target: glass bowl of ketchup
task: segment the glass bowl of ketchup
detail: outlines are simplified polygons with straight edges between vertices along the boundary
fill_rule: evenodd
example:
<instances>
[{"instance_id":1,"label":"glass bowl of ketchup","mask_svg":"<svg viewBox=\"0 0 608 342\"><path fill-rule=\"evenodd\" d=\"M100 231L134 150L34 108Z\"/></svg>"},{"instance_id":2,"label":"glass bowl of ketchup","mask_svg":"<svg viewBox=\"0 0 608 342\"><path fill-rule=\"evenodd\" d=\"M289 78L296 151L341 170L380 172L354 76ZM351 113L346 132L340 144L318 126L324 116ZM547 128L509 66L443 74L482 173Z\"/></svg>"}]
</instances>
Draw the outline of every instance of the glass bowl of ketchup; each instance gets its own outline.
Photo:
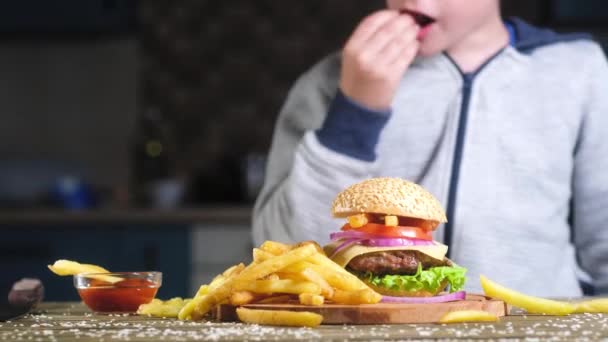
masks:
<instances>
[{"instance_id":1,"label":"glass bowl of ketchup","mask_svg":"<svg viewBox=\"0 0 608 342\"><path fill-rule=\"evenodd\" d=\"M136 312L140 305L151 302L154 298L162 283L162 272L118 272L116 273L89 273L79 274L74 276L74 284L83 302L94 312L109 313L132 313Z\"/></svg>"}]
</instances>

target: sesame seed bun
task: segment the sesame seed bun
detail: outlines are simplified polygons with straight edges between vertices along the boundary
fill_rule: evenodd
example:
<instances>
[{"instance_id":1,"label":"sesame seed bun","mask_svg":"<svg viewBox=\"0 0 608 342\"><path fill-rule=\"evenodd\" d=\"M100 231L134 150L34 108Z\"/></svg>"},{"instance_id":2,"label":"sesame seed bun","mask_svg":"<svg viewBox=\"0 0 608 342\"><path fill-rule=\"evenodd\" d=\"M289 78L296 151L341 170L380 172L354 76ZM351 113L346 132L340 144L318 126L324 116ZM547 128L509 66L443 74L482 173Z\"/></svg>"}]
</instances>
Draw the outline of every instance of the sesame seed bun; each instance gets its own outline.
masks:
<instances>
[{"instance_id":1,"label":"sesame seed bun","mask_svg":"<svg viewBox=\"0 0 608 342\"><path fill-rule=\"evenodd\" d=\"M419 185L399 178L373 178L353 185L338 194L332 205L332 213L334 217L341 218L363 213L372 213L408 217L431 221L434 228L440 223L446 223L447 219L441 204L435 197Z\"/></svg>"}]
</instances>

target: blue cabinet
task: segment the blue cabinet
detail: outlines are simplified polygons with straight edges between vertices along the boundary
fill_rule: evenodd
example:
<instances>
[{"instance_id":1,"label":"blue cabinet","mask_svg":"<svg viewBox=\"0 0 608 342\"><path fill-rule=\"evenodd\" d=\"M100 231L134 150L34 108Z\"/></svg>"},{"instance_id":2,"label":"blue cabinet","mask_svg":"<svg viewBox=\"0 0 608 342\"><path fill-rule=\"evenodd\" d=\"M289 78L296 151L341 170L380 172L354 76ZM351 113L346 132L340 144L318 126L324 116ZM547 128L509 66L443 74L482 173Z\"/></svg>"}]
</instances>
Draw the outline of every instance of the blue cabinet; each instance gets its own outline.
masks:
<instances>
[{"instance_id":1,"label":"blue cabinet","mask_svg":"<svg viewBox=\"0 0 608 342\"><path fill-rule=\"evenodd\" d=\"M99 226L93 225L58 227L45 225L36 227L24 226L2 227L0 246L0 283L7 283L25 277L35 277L42 280L46 290L45 299L49 301L80 300L73 286L71 277L60 277L51 273L46 266L58 259L70 259L85 263L98 264L112 271L147 271L154 270L163 272L163 284L158 294L161 299L177 296L190 296L189 287L191 263L190 240L190 231L187 225L166 226L134 225L125 226L117 225L107 225Z\"/></svg>"}]
</instances>

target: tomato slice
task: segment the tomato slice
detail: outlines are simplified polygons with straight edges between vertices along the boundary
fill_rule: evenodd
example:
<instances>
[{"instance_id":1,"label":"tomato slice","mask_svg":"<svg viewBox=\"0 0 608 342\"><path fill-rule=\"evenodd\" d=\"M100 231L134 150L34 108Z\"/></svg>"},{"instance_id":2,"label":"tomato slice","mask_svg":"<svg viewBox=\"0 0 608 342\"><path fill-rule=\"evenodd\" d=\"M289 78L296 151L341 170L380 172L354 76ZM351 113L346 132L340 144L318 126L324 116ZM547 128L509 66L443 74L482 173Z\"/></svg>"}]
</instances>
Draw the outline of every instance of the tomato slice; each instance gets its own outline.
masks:
<instances>
[{"instance_id":1,"label":"tomato slice","mask_svg":"<svg viewBox=\"0 0 608 342\"><path fill-rule=\"evenodd\" d=\"M432 236L427 232L422 229L417 227L401 226L387 226L380 224L373 223L369 223L359 228L353 228L347 223L342 227L341 231L356 231L384 237L395 238L408 238L426 240L432 240Z\"/></svg>"}]
</instances>

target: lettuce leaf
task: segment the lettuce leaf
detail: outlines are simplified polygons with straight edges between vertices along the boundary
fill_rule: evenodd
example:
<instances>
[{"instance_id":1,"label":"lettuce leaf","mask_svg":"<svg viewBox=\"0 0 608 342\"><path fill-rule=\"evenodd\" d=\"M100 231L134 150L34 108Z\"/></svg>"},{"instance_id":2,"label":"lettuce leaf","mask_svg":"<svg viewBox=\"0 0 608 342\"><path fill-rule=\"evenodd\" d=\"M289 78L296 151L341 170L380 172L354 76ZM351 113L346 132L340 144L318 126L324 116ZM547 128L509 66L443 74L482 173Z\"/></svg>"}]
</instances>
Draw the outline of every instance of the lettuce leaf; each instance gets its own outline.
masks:
<instances>
[{"instance_id":1,"label":"lettuce leaf","mask_svg":"<svg viewBox=\"0 0 608 342\"><path fill-rule=\"evenodd\" d=\"M370 272L362 273L357 274L360 278L376 286L398 291L418 291L425 290L431 292L437 291L443 281L447 280L450 292L455 292L463 289L466 279L465 275L467 270L459 266L449 266L433 267L423 271L420 263L416 275L375 275Z\"/></svg>"}]
</instances>

